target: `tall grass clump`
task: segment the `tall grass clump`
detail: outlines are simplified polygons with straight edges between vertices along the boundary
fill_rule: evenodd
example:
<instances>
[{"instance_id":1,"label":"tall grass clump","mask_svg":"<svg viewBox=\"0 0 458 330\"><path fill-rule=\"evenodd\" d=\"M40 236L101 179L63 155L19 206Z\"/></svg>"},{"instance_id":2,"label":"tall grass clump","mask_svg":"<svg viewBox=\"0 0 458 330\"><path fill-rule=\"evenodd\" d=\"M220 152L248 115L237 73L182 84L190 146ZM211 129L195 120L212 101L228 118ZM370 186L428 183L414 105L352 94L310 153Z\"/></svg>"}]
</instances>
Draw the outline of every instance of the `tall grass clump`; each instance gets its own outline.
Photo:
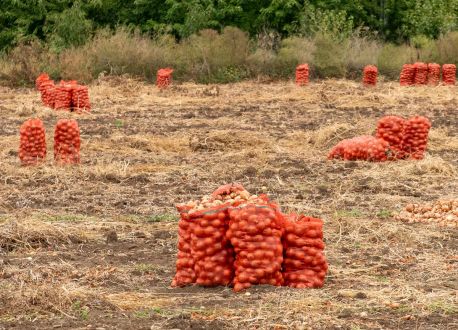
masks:
<instances>
[{"instance_id":1,"label":"tall grass clump","mask_svg":"<svg viewBox=\"0 0 458 330\"><path fill-rule=\"evenodd\" d=\"M28 43L21 43L7 54L3 54L0 58L0 81L8 85L17 86L24 86L34 82L37 76L42 72L48 72L51 76L58 75L58 73L55 69L54 63L58 62L57 57L42 43L36 40L34 40Z\"/></svg>"},{"instance_id":2,"label":"tall grass clump","mask_svg":"<svg viewBox=\"0 0 458 330\"><path fill-rule=\"evenodd\" d=\"M347 78L351 78L353 79L361 77L363 69L366 65L377 65L377 60L380 54L382 47L379 41L367 37L363 37L355 35L349 38L347 44L347 48L345 51L345 55L344 64L346 68L347 74Z\"/></svg>"},{"instance_id":3,"label":"tall grass clump","mask_svg":"<svg viewBox=\"0 0 458 330\"><path fill-rule=\"evenodd\" d=\"M231 82L240 80L247 77L247 60L250 50L250 41L246 33L236 28L227 27L220 33L210 29L203 30L196 34L192 35L177 45L177 57L170 63L178 68L177 76L183 79L206 83L211 82Z\"/></svg>"},{"instance_id":4,"label":"tall grass clump","mask_svg":"<svg viewBox=\"0 0 458 330\"><path fill-rule=\"evenodd\" d=\"M337 41L327 35L317 35L314 40L315 44L314 59L312 70L319 78L329 78L333 77L340 78L345 77L347 69L345 65L345 51L347 47L348 40Z\"/></svg>"},{"instance_id":5,"label":"tall grass clump","mask_svg":"<svg viewBox=\"0 0 458 330\"><path fill-rule=\"evenodd\" d=\"M295 67L299 64L306 63L312 64L314 61L314 55L316 48L314 41L308 38L292 37L286 39L281 42L281 48L279 49L277 58L276 65L278 71L283 77L292 75L295 71Z\"/></svg>"},{"instance_id":6,"label":"tall grass clump","mask_svg":"<svg viewBox=\"0 0 458 330\"><path fill-rule=\"evenodd\" d=\"M86 81L96 78L102 73L110 75L121 75L126 74L141 77L147 80L151 80L157 69L167 65L174 53L175 42L170 37L158 38L153 40L136 32L130 32L124 29L118 29L115 34L105 30L99 31L96 36L82 47L70 48L64 51L60 55L60 71L62 78L71 78Z\"/></svg>"},{"instance_id":7,"label":"tall grass clump","mask_svg":"<svg viewBox=\"0 0 458 330\"><path fill-rule=\"evenodd\" d=\"M415 50L411 47L407 45L402 45L398 46L393 44L386 44L382 48L377 60L378 69L381 74L391 79L396 79L398 78L403 65L407 63L412 63L416 61L416 57Z\"/></svg>"},{"instance_id":8,"label":"tall grass clump","mask_svg":"<svg viewBox=\"0 0 458 330\"><path fill-rule=\"evenodd\" d=\"M458 65L458 31L450 32L440 37L437 41L437 48L440 60L440 62L444 63L448 63Z\"/></svg>"}]
</instances>

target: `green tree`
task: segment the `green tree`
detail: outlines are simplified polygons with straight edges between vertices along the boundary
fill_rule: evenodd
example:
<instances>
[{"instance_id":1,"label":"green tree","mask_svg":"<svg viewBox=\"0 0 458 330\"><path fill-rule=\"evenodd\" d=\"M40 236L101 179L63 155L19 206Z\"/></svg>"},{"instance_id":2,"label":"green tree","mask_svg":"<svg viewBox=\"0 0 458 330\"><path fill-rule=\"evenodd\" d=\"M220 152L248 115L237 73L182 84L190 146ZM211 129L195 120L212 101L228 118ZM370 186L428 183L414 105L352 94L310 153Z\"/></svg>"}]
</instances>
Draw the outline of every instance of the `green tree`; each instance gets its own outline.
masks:
<instances>
[{"instance_id":1,"label":"green tree","mask_svg":"<svg viewBox=\"0 0 458 330\"><path fill-rule=\"evenodd\" d=\"M47 23L48 37L52 45L55 49L59 50L73 46L78 46L84 44L90 36L92 31L92 22L84 17L86 16L85 12L81 9L79 2L75 2L71 8L63 10L61 13L53 13L48 16Z\"/></svg>"}]
</instances>

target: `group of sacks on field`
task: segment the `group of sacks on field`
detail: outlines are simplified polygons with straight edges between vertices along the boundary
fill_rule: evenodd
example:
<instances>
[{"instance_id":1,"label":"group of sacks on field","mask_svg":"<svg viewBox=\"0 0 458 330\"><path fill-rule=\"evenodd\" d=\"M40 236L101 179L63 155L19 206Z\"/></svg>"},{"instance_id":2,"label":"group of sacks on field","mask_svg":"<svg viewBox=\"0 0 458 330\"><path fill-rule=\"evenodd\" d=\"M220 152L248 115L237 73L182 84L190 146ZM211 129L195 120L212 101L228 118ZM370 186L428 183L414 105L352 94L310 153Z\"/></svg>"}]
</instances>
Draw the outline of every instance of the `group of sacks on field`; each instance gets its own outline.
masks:
<instances>
[{"instance_id":1,"label":"group of sacks on field","mask_svg":"<svg viewBox=\"0 0 458 330\"><path fill-rule=\"evenodd\" d=\"M343 140L331 149L328 155L329 159L359 160L376 161L381 161L405 159L423 159L427 144L429 131L431 124L427 118L422 116L415 116L407 120L398 116L385 116L378 121L376 132L376 136L361 136Z\"/></svg>"},{"instance_id":2,"label":"group of sacks on field","mask_svg":"<svg viewBox=\"0 0 458 330\"><path fill-rule=\"evenodd\" d=\"M89 99L88 86L79 85L75 80L67 81L61 80L59 84L55 84L45 72L36 78L36 88L40 91L43 104L53 109L60 110L64 109L67 110L73 109L77 111L90 111L91 107Z\"/></svg>"},{"instance_id":3,"label":"group of sacks on field","mask_svg":"<svg viewBox=\"0 0 458 330\"><path fill-rule=\"evenodd\" d=\"M209 196L205 196L200 200L178 205L177 208L180 214L178 252L176 266L176 273L171 286L183 286L195 284L208 287L233 285L236 292L257 284L267 284L277 286L288 286L298 288L322 288L328 267L323 251L325 246L323 240L323 220L294 214L284 215L278 205L270 200L266 195L257 196L251 194L238 184L229 184L219 188Z\"/></svg>"},{"instance_id":4,"label":"group of sacks on field","mask_svg":"<svg viewBox=\"0 0 458 330\"><path fill-rule=\"evenodd\" d=\"M34 118L26 121L20 126L20 136L19 157L22 165L36 165L45 161L47 152L46 136L45 127L42 120ZM54 158L57 163L62 164L76 164L80 162L80 131L77 121L73 119L59 119L55 127L54 136Z\"/></svg>"},{"instance_id":5,"label":"group of sacks on field","mask_svg":"<svg viewBox=\"0 0 458 330\"><path fill-rule=\"evenodd\" d=\"M421 85L438 85L441 79L441 66L436 63L428 63L419 62L412 64L404 64L400 74L400 86ZM453 64L444 64L442 67L442 80L444 85L454 85L456 80L456 66Z\"/></svg>"}]
</instances>

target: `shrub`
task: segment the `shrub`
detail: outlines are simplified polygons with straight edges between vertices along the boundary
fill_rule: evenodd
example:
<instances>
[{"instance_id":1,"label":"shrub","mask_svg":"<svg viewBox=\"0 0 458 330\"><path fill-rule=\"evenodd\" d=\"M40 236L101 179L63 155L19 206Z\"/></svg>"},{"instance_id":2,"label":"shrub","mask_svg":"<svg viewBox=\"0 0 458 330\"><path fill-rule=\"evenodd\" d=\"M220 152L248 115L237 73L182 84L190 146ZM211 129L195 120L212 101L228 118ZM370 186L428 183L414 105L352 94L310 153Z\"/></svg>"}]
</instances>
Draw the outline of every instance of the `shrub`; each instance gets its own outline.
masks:
<instances>
[{"instance_id":1,"label":"shrub","mask_svg":"<svg viewBox=\"0 0 458 330\"><path fill-rule=\"evenodd\" d=\"M82 47L68 49L62 52L60 57L61 65L61 73L63 78L70 78L88 82L87 81L97 77L102 73L113 75L120 75L127 74L141 77L148 80L152 80L159 68L169 65L169 59L175 52L171 49L173 46L170 39L162 38L155 40L143 36L137 32L131 33L125 29L119 29L113 34L107 31L101 31L89 42Z\"/></svg>"},{"instance_id":2,"label":"shrub","mask_svg":"<svg viewBox=\"0 0 458 330\"><path fill-rule=\"evenodd\" d=\"M179 64L185 67L181 70L184 78L206 83L209 82L226 82L238 80L245 77L246 73L246 66L250 43L247 34L236 28L228 27L219 34L213 30L203 30L198 33L193 35L178 45Z\"/></svg>"},{"instance_id":3,"label":"shrub","mask_svg":"<svg viewBox=\"0 0 458 330\"><path fill-rule=\"evenodd\" d=\"M278 73L275 67L277 63L277 57L274 51L261 48L257 48L253 53L248 56L247 61L247 67L249 71L252 76L276 76Z\"/></svg>"},{"instance_id":4,"label":"shrub","mask_svg":"<svg viewBox=\"0 0 458 330\"><path fill-rule=\"evenodd\" d=\"M419 35L421 36L416 36L411 39L411 43L414 48L415 46L416 52L416 60L421 62L430 63L439 61L439 55L436 41L430 39L425 36Z\"/></svg>"},{"instance_id":5,"label":"shrub","mask_svg":"<svg viewBox=\"0 0 458 330\"><path fill-rule=\"evenodd\" d=\"M336 41L329 37L324 35L318 35L315 39L314 63L314 67L316 71L316 75L323 78L336 77L344 77L346 73L345 60L345 52L347 41L336 42ZM313 73L313 66L312 71Z\"/></svg>"},{"instance_id":6,"label":"shrub","mask_svg":"<svg viewBox=\"0 0 458 330\"><path fill-rule=\"evenodd\" d=\"M67 9L60 13L51 15L48 17L48 21L54 21L52 32L50 36L51 45L57 50L65 49L71 46L79 46L84 44L89 38L92 32L92 22L85 17L85 12L80 7L79 2L76 2L71 8Z\"/></svg>"},{"instance_id":7,"label":"shrub","mask_svg":"<svg viewBox=\"0 0 458 330\"><path fill-rule=\"evenodd\" d=\"M316 49L313 40L307 39L306 38L292 37L293 38L288 38L282 41L278 54L276 61L276 68L280 75L285 76L291 76L294 72L297 65L304 63L312 64L314 57L314 53Z\"/></svg>"},{"instance_id":8,"label":"shrub","mask_svg":"<svg viewBox=\"0 0 458 330\"><path fill-rule=\"evenodd\" d=\"M407 63L412 63L416 61L416 58L414 49L406 45L397 46L392 44L386 44L382 49L378 57L377 62L379 73L384 75L391 79L397 79L401 71L403 65Z\"/></svg>"},{"instance_id":9,"label":"shrub","mask_svg":"<svg viewBox=\"0 0 458 330\"><path fill-rule=\"evenodd\" d=\"M51 64L57 62L57 58L39 41L34 40L28 43L24 43L20 44L6 55L0 60L0 79L6 82L6 84L14 86L23 86L34 82L38 75L43 72L47 72L52 76L58 75L58 73Z\"/></svg>"},{"instance_id":10,"label":"shrub","mask_svg":"<svg viewBox=\"0 0 458 330\"><path fill-rule=\"evenodd\" d=\"M447 34L440 37L437 42L437 46L438 52L439 62L443 63L452 64L458 65L458 31L454 32L451 32Z\"/></svg>"},{"instance_id":11,"label":"shrub","mask_svg":"<svg viewBox=\"0 0 458 330\"><path fill-rule=\"evenodd\" d=\"M364 37L352 36L348 41L347 48L345 54L345 66L347 69L347 73L348 77L353 78L360 77L365 66L368 65L373 64L373 65L377 64L377 59L379 55L381 50L381 46L378 41L374 40Z\"/></svg>"}]
</instances>

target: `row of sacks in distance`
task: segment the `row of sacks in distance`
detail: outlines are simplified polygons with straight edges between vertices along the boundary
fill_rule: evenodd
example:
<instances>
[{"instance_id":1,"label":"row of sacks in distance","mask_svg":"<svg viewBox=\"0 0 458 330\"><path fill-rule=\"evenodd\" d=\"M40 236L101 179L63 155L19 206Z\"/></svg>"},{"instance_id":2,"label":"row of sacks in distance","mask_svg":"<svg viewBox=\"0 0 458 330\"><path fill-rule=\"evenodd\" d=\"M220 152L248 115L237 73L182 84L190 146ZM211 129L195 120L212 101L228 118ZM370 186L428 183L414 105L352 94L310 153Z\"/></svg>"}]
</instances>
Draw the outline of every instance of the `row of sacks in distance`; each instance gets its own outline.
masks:
<instances>
[{"instance_id":1,"label":"row of sacks in distance","mask_svg":"<svg viewBox=\"0 0 458 330\"><path fill-rule=\"evenodd\" d=\"M62 109L69 110L73 109L77 111L85 111L89 112L91 108L89 97L88 86L80 85L75 80L67 81L60 81L60 83L56 85L46 73L42 73L36 80L36 88L40 91L43 104L53 109L60 110Z\"/></svg>"},{"instance_id":2,"label":"row of sacks in distance","mask_svg":"<svg viewBox=\"0 0 458 330\"><path fill-rule=\"evenodd\" d=\"M251 194L238 184L229 184L219 188L210 195L199 200L177 205L180 214L178 252L176 266L176 273L171 286L183 286L195 284L203 286L233 285L235 291L241 291L253 285L264 284L279 286L284 285L297 288L317 288L323 286L328 265L323 251L325 247L323 240L323 220L294 214L284 215L278 205L264 195L258 196Z\"/></svg>"},{"instance_id":3,"label":"row of sacks in distance","mask_svg":"<svg viewBox=\"0 0 458 330\"><path fill-rule=\"evenodd\" d=\"M404 64L400 74L400 86L421 85L438 85L441 79L441 66L436 63L429 63L417 62L413 64ZM444 85L455 85L456 77L456 65L452 64L444 64L442 67L442 81Z\"/></svg>"},{"instance_id":4,"label":"row of sacks in distance","mask_svg":"<svg viewBox=\"0 0 458 330\"><path fill-rule=\"evenodd\" d=\"M405 64L402 69L400 75L400 86L421 85L438 85L441 79L441 66L436 63L426 63L418 62L414 64ZM367 65L363 70L363 84L367 86L374 86L377 84L378 70L376 66L372 65ZM456 77L456 66L453 64L444 64L442 67L442 80L444 85L455 85ZM301 64L296 67L296 75L295 80L296 84L301 86L309 84L309 74L310 70L308 64Z\"/></svg>"}]
</instances>

